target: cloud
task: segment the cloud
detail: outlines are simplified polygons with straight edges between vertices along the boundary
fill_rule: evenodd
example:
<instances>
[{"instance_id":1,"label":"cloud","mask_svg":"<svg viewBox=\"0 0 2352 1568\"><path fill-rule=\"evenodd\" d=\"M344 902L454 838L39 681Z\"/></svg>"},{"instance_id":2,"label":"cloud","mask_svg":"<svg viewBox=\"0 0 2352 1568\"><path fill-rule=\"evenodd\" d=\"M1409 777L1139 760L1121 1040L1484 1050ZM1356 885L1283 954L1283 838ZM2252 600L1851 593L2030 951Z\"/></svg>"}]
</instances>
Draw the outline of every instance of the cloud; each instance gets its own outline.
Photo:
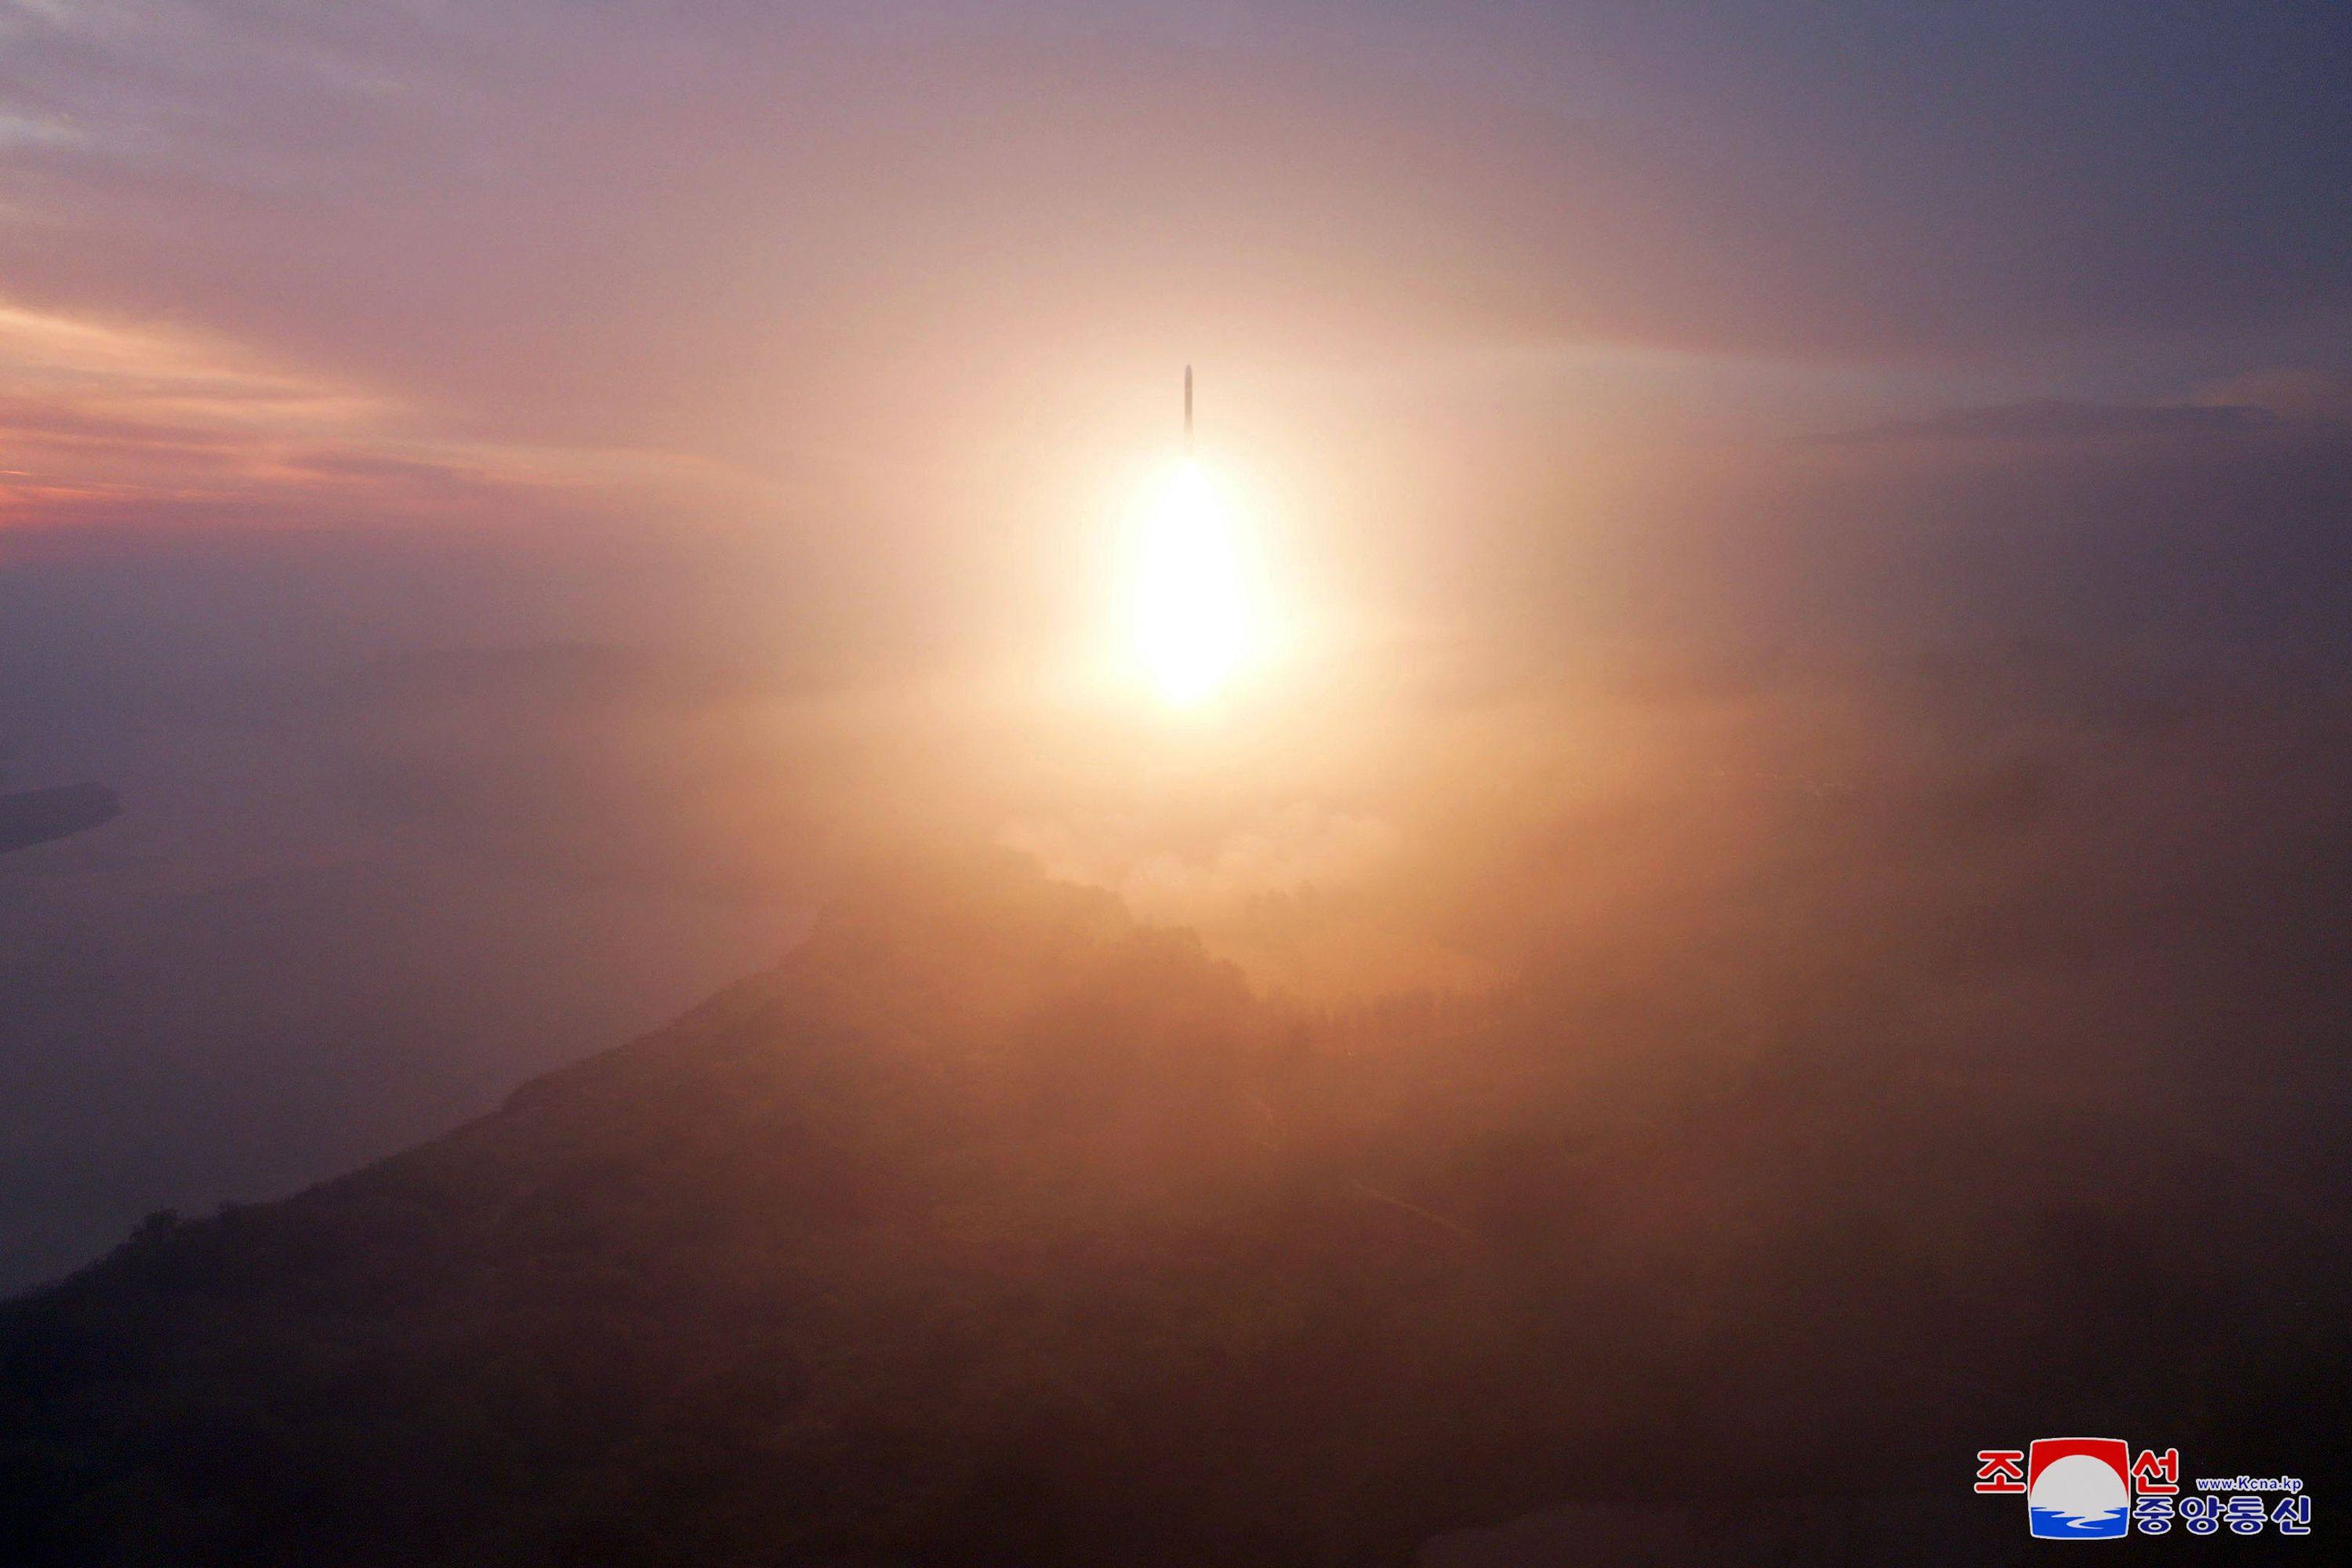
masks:
<instances>
[{"instance_id":1,"label":"cloud","mask_svg":"<svg viewBox=\"0 0 2352 1568\"><path fill-rule=\"evenodd\" d=\"M2199 42L2216 76L2169 70L2168 47L2105 14L2032 34L2064 61L2137 40L2075 96L2028 90L2040 59L1974 11L1867 40L1773 29L1737 5L1663 30L1643 7L1331 16L1246 8L1197 20L1045 5L971 17L714 5L578 10L541 0L319 7L120 0L16 8L0 72L6 113L77 132L0 145L0 273L10 280L0 393L10 520L495 522L593 504L667 541L702 526L747 542L727 578L728 625L848 646L870 662L1022 658L1096 613L1091 567L1126 464L1166 447L1171 367L1204 361L1204 432L1263 498L1270 543L1311 595L1366 622L1568 640L1881 622L1899 629L2083 615L2086 599L2252 623L2309 576L2298 531L2338 507L2340 462L2269 461L2325 388L2278 382L2135 406L2090 400L2117 384L2196 387L2214 365L2285 363L2233 344L2254 322L2300 332L2344 292L2344 248L2315 244L2346 197L2289 153L2338 102L2341 32L2315 22L2249 141L2180 156L2193 112L2152 119L2129 90L2158 84L2198 105L2278 37L2235 17ZM2253 557L2287 560L2221 605L2210 563ZM548 530L544 552L504 562L520 584L550 581L571 540ZM2159 445L2185 477L2122 470ZM1968 500L1930 466L1975 461ZM2315 331L2294 353L2324 367L2336 351Z\"/></svg>"},{"instance_id":2,"label":"cloud","mask_svg":"<svg viewBox=\"0 0 2352 1568\"><path fill-rule=\"evenodd\" d=\"M401 400L281 364L222 336L157 322L113 320L0 300L0 434L10 457L0 475L0 527L120 517L126 508L215 517L222 509L242 510L249 520L316 520L324 510L378 518L444 514L455 504L479 514L565 490L580 500L667 468L686 473L694 467L623 450L572 451L460 440L437 434Z\"/></svg>"},{"instance_id":3,"label":"cloud","mask_svg":"<svg viewBox=\"0 0 2352 1568\"><path fill-rule=\"evenodd\" d=\"M2352 378L2312 368L2277 367L2248 372L2208 385L2200 392L2198 402L2208 405L2261 410L2286 419L2352 423Z\"/></svg>"},{"instance_id":4,"label":"cloud","mask_svg":"<svg viewBox=\"0 0 2352 1568\"><path fill-rule=\"evenodd\" d=\"M2045 399L1990 406L1958 409L1923 418L1890 421L1809 438L1819 443L1854 445L1895 442L2015 442L2053 443L2225 436L2269 428L2280 423L2281 415L2272 408L2240 403L2103 404Z\"/></svg>"},{"instance_id":5,"label":"cloud","mask_svg":"<svg viewBox=\"0 0 2352 1568\"><path fill-rule=\"evenodd\" d=\"M2313 21L2290 47L2252 15L2200 28L2195 49L2104 13L2052 34L1972 16L1851 36L1769 28L1736 5L1683 25L1618 7L1468 8L1444 19L1250 7L1192 23L1149 12L1045 5L982 17L722 5L599 7L594 26L553 0L457 7L373 3L304 7L152 3L16 6L0 89L15 124L72 127L72 138L17 134L0 149L6 201L26 219L0 233L0 263L30 298L108 313L189 309L236 340L422 405L467 433L556 446L621 440L804 471L824 458L902 470L906 434L974 363L1070 363L1122 343L1161 356L1185 332L1227 351L1350 362L1480 343L1642 345L1750 359L2046 363L2162 331L2189 338L2295 327L2347 300L2343 191L2303 148L2336 130L2348 28ZM2190 135L2244 79L2275 85L2227 145ZM2105 90L2041 91L2026 31L2049 58L2095 64Z\"/></svg>"}]
</instances>

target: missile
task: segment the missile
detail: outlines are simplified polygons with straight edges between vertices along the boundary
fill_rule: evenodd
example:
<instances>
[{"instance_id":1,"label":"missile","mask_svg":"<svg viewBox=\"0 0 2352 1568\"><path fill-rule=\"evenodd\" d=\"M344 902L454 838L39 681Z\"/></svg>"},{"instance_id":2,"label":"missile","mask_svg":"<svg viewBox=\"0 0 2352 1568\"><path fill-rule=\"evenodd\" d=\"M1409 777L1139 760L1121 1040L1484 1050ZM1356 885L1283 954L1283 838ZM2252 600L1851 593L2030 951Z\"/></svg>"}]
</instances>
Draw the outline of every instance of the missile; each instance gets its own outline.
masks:
<instances>
[{"instance_id":1,"label":"missile","mask_svg":"<svg viewBox=\"0 0 2352 1568\"><path fill-rule=\"evenodd\" d=\"M1185 367L1183 385L1183 421L1185 450L1188 457L1192 455L1193 445L1193 367L1188 363Z\"/></svg>"}]
</instances>

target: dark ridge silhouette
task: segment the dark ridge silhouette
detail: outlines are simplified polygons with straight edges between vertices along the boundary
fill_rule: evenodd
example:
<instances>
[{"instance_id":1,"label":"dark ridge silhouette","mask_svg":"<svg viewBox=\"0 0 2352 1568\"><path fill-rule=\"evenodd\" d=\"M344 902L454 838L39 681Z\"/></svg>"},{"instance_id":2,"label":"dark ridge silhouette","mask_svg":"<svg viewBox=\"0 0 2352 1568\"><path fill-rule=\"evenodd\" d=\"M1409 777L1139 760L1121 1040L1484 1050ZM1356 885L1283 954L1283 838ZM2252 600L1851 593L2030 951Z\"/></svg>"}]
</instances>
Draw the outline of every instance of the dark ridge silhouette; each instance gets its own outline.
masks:
<instances>
[{"instance_id":1,"label":"dark ridge silhouette","mask_svg":"<svg viewBox=\"0 0 2352 1568\"><path fill-rule=\"evenodd\" d=\"M0 855L75 835L105 823L121 814L121 804L113 792L93 782L0 795Z\"/></svg>"},{"instance_id":2,"label":"dark ridge silhouette","mask_svg":"<svg viewBox=\"0 0 2352 1568\"><path fill-rule=\"evenodd\" d=\"M2024 1545L2022 1518L1969 1493L1974 1450L2056 1431L2144 1434L2224 1468L2300 1472L2323 1499L2347 1471L2335 1397L2351 1370L2336 1324L2352 1302L2342 1211L2306 1213L2254 1255L2221 1222L2261 1195L2260 1178L2118 1108L1972 1091L1946 1060L1859 1067L1832 1040L1670 1071L1643 1047L1563 1032L1554 979L1471 1003L1424 1000L1332 1018L1257 997L1186 932L1137 925L1114 900L993 860L899 869L838 903L802 949L654 1034L524 1086L493 1116L296 1198L192 1220L160 1213L105 1260L0 1312L0 1562L33 1564L1154 1564L1537 1563L1578 1540L1601 1563L1999 1561Z\"/></svg>"}]
</instances>

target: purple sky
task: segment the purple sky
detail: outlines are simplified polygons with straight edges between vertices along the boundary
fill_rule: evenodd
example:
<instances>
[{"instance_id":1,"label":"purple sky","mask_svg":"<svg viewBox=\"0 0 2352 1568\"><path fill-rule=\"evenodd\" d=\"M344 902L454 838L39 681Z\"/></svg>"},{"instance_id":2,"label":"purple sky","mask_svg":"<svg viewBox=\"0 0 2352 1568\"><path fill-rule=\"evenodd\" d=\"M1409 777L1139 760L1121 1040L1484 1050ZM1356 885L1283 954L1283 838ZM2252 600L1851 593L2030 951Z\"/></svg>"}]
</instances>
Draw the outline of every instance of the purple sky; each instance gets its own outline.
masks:
<instances>
[{"instance_id":1,"label":"purple sky","mask_svg":"<svg viewBox=\"0 0 2352 1568\"><path fill-rule=\"evenodd\" d=\"M1326 592L1413 616L1465 614L1527 589L1528 552L1596 569L1635 513L1687 537L1658 571L1682 573L1751 521L1833 532L1866 495L1906 516L1948 492L1948 447L2020 443L2093 491L2143 447L2220 494L2310 463L2324 491L2352 384L2352 255L2339 154L2352 130L2352 25L2335 5L1525 5L855 6L25 2L0 24L0 400L8 532L82 527L89 552L280 552L239 531L330 530L358 620L469 616L458 579L492 556L516 574L498 614L531 623L545 579L579 584L547 614L588 634L824 621L866 653L984 648L1076 609L1069 574L1123 465L1164 443L1174 366L1201 362L1207 426L1234 465L1261 478ZM420 540L450 607L373 596L362 532ZM1860 429L1901 437L1842 447L1838 484L1788 441ZM2180 416L2187 405L2263 409L2274 424Z\"/></svg>"}]
</instances>

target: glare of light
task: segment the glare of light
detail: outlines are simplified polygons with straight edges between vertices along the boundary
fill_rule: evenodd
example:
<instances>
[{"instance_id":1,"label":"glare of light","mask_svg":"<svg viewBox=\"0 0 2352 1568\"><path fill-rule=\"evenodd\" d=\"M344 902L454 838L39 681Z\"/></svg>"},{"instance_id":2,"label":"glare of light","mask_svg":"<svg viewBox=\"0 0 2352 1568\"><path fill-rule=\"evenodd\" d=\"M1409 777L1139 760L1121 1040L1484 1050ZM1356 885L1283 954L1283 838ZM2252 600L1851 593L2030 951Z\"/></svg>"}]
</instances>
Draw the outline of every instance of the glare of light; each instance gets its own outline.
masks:
<instances>
[{"instance_id":1,"label":"glare of light","mask_svg":"<svg viewBox=\"0 0 2352 1568\"><path fill-rule=\"evenodd\" d=\"M1248 565L1231 510L1199 463L1188 458L1164 479L1143 510L1134 559L1130 612L1133 649L1141 669L1162 700L1180 708L1198 705L1223 689L1251 658L1259 637Z\"/></svg>"}]
</instances>

